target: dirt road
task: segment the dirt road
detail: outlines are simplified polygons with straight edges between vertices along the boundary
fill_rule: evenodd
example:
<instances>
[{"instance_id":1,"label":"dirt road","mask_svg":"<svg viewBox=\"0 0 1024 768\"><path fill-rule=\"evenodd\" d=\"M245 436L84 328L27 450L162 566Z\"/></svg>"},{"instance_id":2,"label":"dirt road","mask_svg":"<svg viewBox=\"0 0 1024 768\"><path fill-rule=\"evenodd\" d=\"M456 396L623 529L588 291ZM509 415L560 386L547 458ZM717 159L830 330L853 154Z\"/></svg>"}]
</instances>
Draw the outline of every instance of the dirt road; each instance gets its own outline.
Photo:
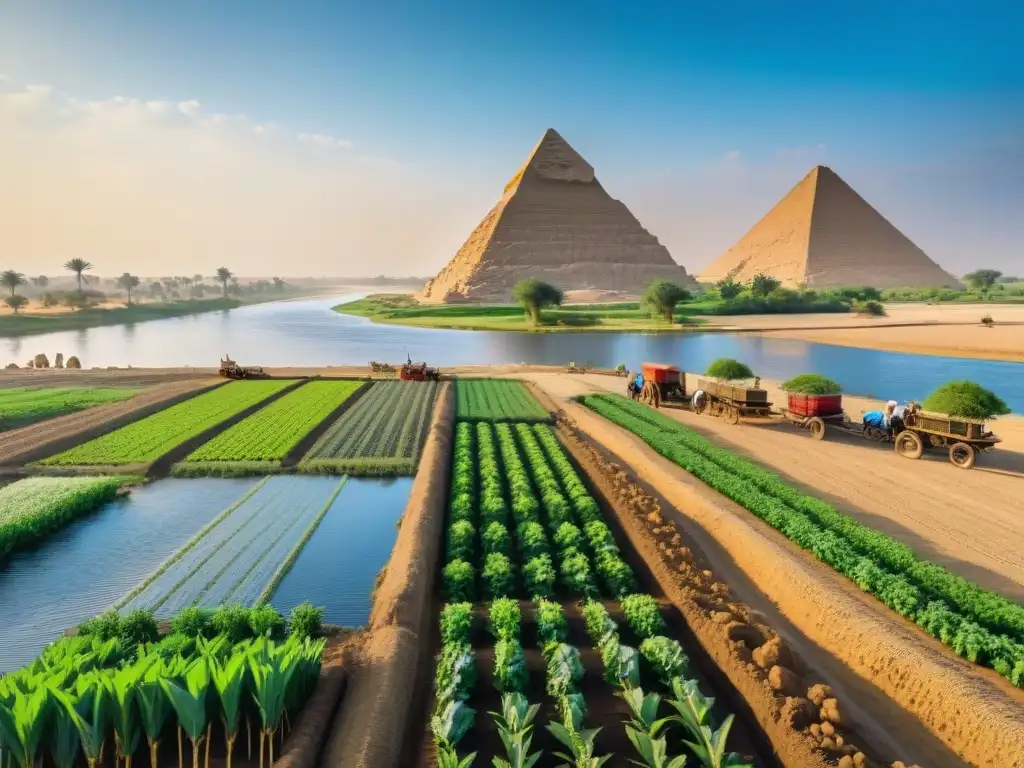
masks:
<instances>
[{"instance_id":1,"label":"dirt road","mask_svg":"<svg viewBox=\"0 0 1024 768\"><path fill-rule=\"evenodd\" d=\"M667 408L662 411L741 454L771 469L788 481L910 546L921 557L943 565L952 571L1018 601L1024 601L1024 453L1024 428L1018 419L1005 419L995 427L1005 441L996 452L982 455L975 470L965 471L953 467L944 457L936 455L912 462L895 455L890 445L873 445L853 436L839 436L820 442L811 440L807 433L783 423L727 425L718 419ZM593 375L519 374L561 400L587 391L623 391L623 379ZM852 416L876 404L861 398L843 398Z\"/></svg>"}]
</instances>

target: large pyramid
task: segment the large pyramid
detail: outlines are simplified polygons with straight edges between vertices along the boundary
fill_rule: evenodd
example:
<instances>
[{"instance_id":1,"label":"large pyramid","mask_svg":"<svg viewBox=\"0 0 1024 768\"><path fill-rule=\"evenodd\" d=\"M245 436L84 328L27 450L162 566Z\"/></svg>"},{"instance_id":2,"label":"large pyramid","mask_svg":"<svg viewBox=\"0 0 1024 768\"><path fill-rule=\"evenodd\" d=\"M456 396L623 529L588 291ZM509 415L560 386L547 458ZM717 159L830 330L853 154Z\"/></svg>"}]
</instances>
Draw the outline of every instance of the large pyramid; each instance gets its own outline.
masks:
<instances>
[{"instance_id":1,"label":"large pyramid","mask_svg":"<svg viewBox=\"0 0 1024 768\"><path fill-rule=\"evenodd\" d=\"M829 168L817 165L770 211L731 248L700 274L701 282L714 282L730 277L739 282L748 282L759 272L778 278L785 287L829 288L858 286L889 287L963 287L956 279L942 269Z\"/></svg>"},{"instance_id":2,"label":"large pyramid","mask_svg":"<svg viewBox=\"0 0 1024 768\"><path fill-rule=\"evenodd\" d=\"M673 261L666 248L640 224L623 203L610 197L595 177L594 170L555 130L548 129L517 173L506 186L502 196L440 273L428 282L417 297L424 301L508 301L515 283L526 278L538 278L566 290L588 289L638 295L655 278L668 278L690 288L697 285L684 269Z\"/></svg>"}]
</instances>

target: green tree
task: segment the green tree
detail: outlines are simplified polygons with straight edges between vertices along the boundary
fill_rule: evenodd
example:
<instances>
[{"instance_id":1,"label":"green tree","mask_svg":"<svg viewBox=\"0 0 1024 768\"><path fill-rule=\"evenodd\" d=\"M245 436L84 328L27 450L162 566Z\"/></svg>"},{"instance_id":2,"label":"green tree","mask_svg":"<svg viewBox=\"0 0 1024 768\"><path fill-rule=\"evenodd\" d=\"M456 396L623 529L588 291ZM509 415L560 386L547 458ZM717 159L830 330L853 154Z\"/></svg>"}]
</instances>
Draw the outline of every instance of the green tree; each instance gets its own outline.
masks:
<instances>
[{"instance_id":1,"label":"green tree","mask_svg":"<svg viewBox=\"0 0 1024 768\"><path fill-rule=\"evenodd\" d=\"M223 291L223 296L226 300L228 296L228 285L234 276L232 272L225 267L219 267L216 272L216 278L222 283Z\"/></svg>"},{"instance_id":2,"label":"green tree","mask_svg":"<svg viewBox=\"0 0 1024 768\"><path fill-rule=\"evenodd\" d=\"M13 295L5 298L4 301L7 306L12 309L15 314L18 314L21 308L28 304L28 300L26 297L19 295Z\"/></svg>"},{"instance_id":3,"label":"green tree","mask_svg":"<svg viewBox=\"0 0 1024 768\"><path fill-rule=\"evenodd\" d=\"M118 285L127 291L128 297L128 304L132 304L132 292L134 288L138 287L140 283L140 279L137 277L125 272L117 280Z\"/></svg>"},{"instance_id":4,"label":"green tree","mask_svg":"<svg viewBox=\"0 0 1024 768\"><path fill-rule=\"evenodd\" d=\"M65 263L64 268L76 274L79 295L83 293L83 286L84 273L92 269L93 265L89 262L80 258L74 258Z\"/></svg>"},{"instance_id":5,"label":"green tree","mask_svg":"<svg viewBox=\"0 0 1024 768\"><path fill-rule=\"evenodd\" d=\"M765 297L781 285L781 281L776 278L764 273L758 273L752 278L751 285L751 293L756 297Z\"/></svg>"},{"instance_id":6,"label":"green tree","mask_svg":"<svg viewBox=\"0 0 1024 768\"><path fill-rule=\"evenodd\" d=\"M34 286L38 288L46 288L49 283L48 278L44 275L39 276L31 278L31 281Z\"/></svg>"},{"instance_id":7,"label":"green tree","mask_svg":"<svg viewBox=\"0 0 1024 768\"><path fill-rule=\"evenodd\" d=\"M565 296L561 289L534 278L529 278L516 284L513 289L513 294L516 299L524 308L529 315L534 326L539 325L541 317L541 311L544 307L561 305Z\"/></svg>"},{"instance_id":8,"label":"green tree","mask_svg":"<svg viewBox=\"0 0 1024 768\"><path fill-rule=\"evenodd\" d=\"M17 288L27 282L24 275L14 270L7 270L0 273L0 282L6 287L10 289L11 297L13 297Z\"/></svg>"},{"instance_id":9,"label":"green tree","mask_svg":"<svg viewBox=\"0 0 1024 768\"><path fill-rule=\"evenodd\" d=\"M964 280L976 290L980 291L983 295L987 293L1002 275L1001 271L990 269L980 269L963 276Z\"/></svg>"},{"instance_id":10,"label":"green tree","mask_svg":"<svg viewBox=\"0 0 1024 768\"><path fill-rule=\"evenodd\" d=\"M652 281L642 295L641 303L653 314L661 316L670 326L673 322L676 305L691 298L690 293L680 286L669 280L662 279Z\"/></svg>"},{"instance_id":11,"label":"green tree","mask_svg":"<svg viewBox=\"0 0 1024 768\"><path fill-rule=\"evenodd\" d=\"M724 300L729 300L738 296L744 287L740 284L735 282L732 277L728 277L720 281L716 284L720 297Z\"/></svg>"}]
</instances>

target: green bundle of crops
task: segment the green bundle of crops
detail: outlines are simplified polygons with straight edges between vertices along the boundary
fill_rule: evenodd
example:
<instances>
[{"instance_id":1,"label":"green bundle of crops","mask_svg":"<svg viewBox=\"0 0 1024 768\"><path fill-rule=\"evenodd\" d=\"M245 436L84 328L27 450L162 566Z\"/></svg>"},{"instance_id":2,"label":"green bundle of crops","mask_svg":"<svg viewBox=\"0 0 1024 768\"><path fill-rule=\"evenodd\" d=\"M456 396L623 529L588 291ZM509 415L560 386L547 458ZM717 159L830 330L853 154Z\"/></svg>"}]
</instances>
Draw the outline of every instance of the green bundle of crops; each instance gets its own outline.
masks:
<instances>
[{"instance_id":1,"label":"green bundle of crops","mask_svg":"<svg viewBox=\"0 0 1024 768\"><path fill-rule=\"evenodd\" d=\"M746 365L736 360L728 358L722 358L711 363L706 371L706 375L719 379L728 380L741 380L754 378L754 372Z\"/></svg>"},{"instance_id":2,"label":"green bundle of crops","mask_svg":"<svg viewBox=\"0 0 1024 768\"><path fill-rule=\"evenodd\" d=\"M781 385L781 389L789 393L811 395L833 395L842 393L842 387L833 380L819 374L809 373L796 376L786 381Z\"/></svg>"},{"instance_id":3,"label":"green bundle of crops","mask_svg":"<svg viewBox=\"0 0 1024 768\"><path fill-rule=\"evenodd\" d=\"M29 666L0 679L0 725L0 748L21 768L39 766L48 751L56 768L70 768L81 761L96 766L105 747L114 746L116 760L131 768L132 758L141 750L148 752L148 765L157 768L161 741L177 733L179 768L182 764L182 734L191 742L193 768L200 768L201 751L208 767L212 740L224 745L227 767L244 724L246 744L251 751L251 735L257 735L261 768L267 747L271 766L274 761L275 734L281 737L314 690L319 677L324 641L294 634L281 643L264 636L233 643L228 635L171 635L159 642L135 646L116 636L106 639L97 633L59 639Z\"/></svg>"},{"instance_id":4,"label":"green bundle of crops","mask_svg":"<svg viewBox=\"0 0 1024 768\"><path fill-rule=\"evenodd\" d=\"M986 419L1010 413L1010 410L1004 401L992 392L971 381L962 380L949 382L939 387L924 400L921 407L925 410L961 418Z\"/></svg>"}]
</instances>

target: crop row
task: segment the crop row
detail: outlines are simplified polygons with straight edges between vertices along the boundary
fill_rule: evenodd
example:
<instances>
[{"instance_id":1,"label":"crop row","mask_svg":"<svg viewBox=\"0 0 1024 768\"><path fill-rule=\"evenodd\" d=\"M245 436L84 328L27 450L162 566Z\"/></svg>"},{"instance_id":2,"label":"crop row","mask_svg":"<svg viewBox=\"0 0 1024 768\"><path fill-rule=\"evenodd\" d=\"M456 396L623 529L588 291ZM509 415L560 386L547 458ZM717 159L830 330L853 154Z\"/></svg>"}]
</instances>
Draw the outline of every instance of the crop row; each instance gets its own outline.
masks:
<instances>
[{"instance_id":1,"label":"crop row","mask_svg":"<svg viewBox=\"0 0 1024 768\"><path fill-rule=\"evenodd\" d=\"M133 478L92 477L66 478L36 477L18 481L0 489L0 557L21 548L62 527L76 518L98 509L101 505L115 497L121 487Z\"/></svg>"},{"instance_id":2,"label":"crop row","mask_svg":"<svg viewBox=\"0 0 1024 768\"><path fill-rule=\"evenodd\" d=\"M528 422L551 421L551 416L529 392L521 381L510 380L488 379L460 379L456 379L456 418L460 420L511 421L524 421Z\"/></svg>"},{"instance_id":3,"label":"crop row","mask_svg":"<svg viewBox=\"0 0 1024 768\"><path fill-rule=\"evenodd\" d=\"M295 382L287 380L265 380L261 381L233 382L192 398L107 434L42 461L44 465L72 466L77 465L116 465L153 462L175 447L268 398Z\"/></svg>"},{"instance_id":4,"label":"crop row","mask_svg":"<svg viewBox=\"0 0 1024 768\"><path fill-rule=\"evenodd\" d=\"M259 484L178 551L147 580L121 602L121 610L148 609L162 616L174 614L191 605L213 606L230 603L249 605L268 598L299 550L330 508L345 482L346 477L335 483L318 483L311 494L303 479L292 476L275 476Z\"/></svg>"},{"instance_id":5,"label":"crop row","mask_svg":"<svg viewBox=\"0 0 1024 768\"><path fill-rule=\"evenodd\" d=\"M155 619L141 611L122 621L101 619L83 624L77 636L62 638L46 649L34 663L0 680L0 747L7 763L27 768L45 763L65 768L79 764L102 765L104 752L130 767L133 755L156 767L162 740L177 732L180 765L184 735L191 747L193 766L199 766L202 750L209 762L211 740L215 732L230 764L238 737L251 753L253 731L258 737L260 756L268 748L272 765L275 744L282 725L293 721L317 685L325 639L314 640L301 631L312 623L298 620L316 609L293 612L292 634L283 640L284 619L268 605L254 611L223 610L212 616L213 625L223 625L224 633L206 637L195 631L202 617L197 613L173 622L176 632L161 639ZM238 640L234 631L239 617L246 621L246 639Z\"/></svg>"},{"instance_id":6,"label":"crop row","mask_svg":"<svg viewBox=\"0 0 1024 768\"><path fill-rule=\"evenodd\" d=\"M599 508L584 487L547 425L470 423L460 422L456 429L444 580L451 599L471 601L477 592L476 573L480 575L484 594L491 598L522 594L532 597L551 597L559 586L568 593L589 596L598 594L598 579L605 595L619 596L635 589L634 575L622 559L610 529L601 518ZM559 464L559 477L551 470L552 455ZM514 564L518 556L522 566L518 574Z\"/></svg>"},{"instance_id":7,"label":"crop row","mask_svg":"<svg viewBox=\"0 0 1024 768\"><path fill-rule=\"evenodd\" d=\"M283 459L302 439L362 386L359 381L312 381L289 393L231 427L200 447L187 457L186 461L273 461Z\"/></svg>"},{"instance_id":8,"label":"crop row","mask_svg":"<svg viewBox=\"0 0 1024 768\"><path fill-rule=\"evenodd\" d=\"M374 383L366 394L331 426L307 454L301 465L305 471L340 471L375 474L411 474L415 471L437 390L437 382L386 381Z\"/></svg>"},{"instance_id":9,"label":"crop row","mask_svg":"<svg viewBox=\"0 0 1024 768\"><path fill-rule=\"evenodd\" d=\"M88 408L101 404L120 401L134 396L142 390L135 388L2 388L0 392L0 431L21 427L42 420Z\"/></svg>"},{"instance_id":10,"label":"crop row","mask_svg":"<svg viewBox=\"0 0 1024 768\"><path fill-rule=\"evenodd\" d=\"M682 768L690 754L705 768L750 768L738 754L724 751L734 717L728 714L716 728L711 715L712 700L702 694L696 680L688 678L689 662L679 643L663 634L664 626L656 601L645 594L624 597L621 608L632 631L641 642L638 650L621 642L618 627L602 603L589 600L582 608L588 634L602 661L604 681L627 703L631 717L623 725L636 754L630 762L652 768ZM557 603L538 599L535 610L537 643L545 663L544 693L554 704L555 717L544 727L561 750L554 755L576 766L600 766L614 757L610 754L597 755L597 737L602 728L584 728L588 715L588 702L580 687L586 672L579 649L567 642L569 633L564 609ZM444 605L440 619L442 646L435 673L435 709L430 724L439 765L469 767L477 754L459 756L458 744L474 725L477 713L471 706L479 676L472 640L474 630L472 608L468 602ZM533 751L534 723L542 705L526 700L530 675L522 642L520 603L510 599L498 599L490 603L488 628L494 642L493 686L502 694L501 712L490 712L509 762L496 757L494 766L530 766L538 760L543 750ZM664 699L654 689L669 691L673 697ZM670 755L669 734L676 754Z\"/></svg>"},{"instance_id":11,"label":"crop row","mask_svg":"<svg viewBox=\"0 0 1024 768\"><path fill-rule=\"evenodd\" d=\"M641 438L656 451L751 512L840 573L970 661L991 667L1018 686L1024 687L1024 608L953 574L938 565L919 560L908 547L856 521L823 502L803 494L770 473L709 441L681 424L642 405L614 395L582 396L582 404Z\"/></svg>"}]
</instances>

